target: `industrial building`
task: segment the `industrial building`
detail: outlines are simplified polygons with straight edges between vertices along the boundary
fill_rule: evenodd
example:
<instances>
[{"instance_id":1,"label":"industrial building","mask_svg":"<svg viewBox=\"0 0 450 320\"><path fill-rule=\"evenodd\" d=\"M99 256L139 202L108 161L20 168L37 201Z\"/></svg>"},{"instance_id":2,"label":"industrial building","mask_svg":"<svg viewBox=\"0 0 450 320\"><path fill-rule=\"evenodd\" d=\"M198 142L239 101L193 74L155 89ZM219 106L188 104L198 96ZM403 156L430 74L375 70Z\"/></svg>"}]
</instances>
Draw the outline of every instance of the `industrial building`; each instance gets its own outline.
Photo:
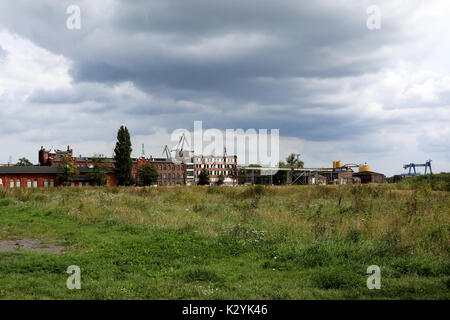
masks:
<instances>
[{"instance_id":1,"label":"industrial building","mask_svg":"<svg viewBox=\"0 0 450 320\"><path fill-rule=\"evenodd\" d=\"M294 184L307 185L377 183L386 183L386 176L380 173L373 172L367 164L344 164L340 161L333 161L333 168L269 168L257 166L238 166L237 156L228 156L225 149L222 156L215 156L195 155L193 151L184 150L183 136L176 148L171 150L165 147L166 157L162 158L145 157L143 152L142 158L132 158L133 165L132 170L132 176L136 179L140 167L145 164L150 164L155 166L158 172L158 179L157 184L161 186L188 185L198 185L200 173L205 169L208 173L211 185L217 184L221 175L224 179L223 184L227 186L235 186L239 184L261 184L265 185L282 184ZM39 165L30 167L6 166L0 166L0 187L8 188L25 187L52 187L58 185L57 177L60 169L58 165L62 163L63 155L71 157L79 172L72 182L71 186L88 186L93 184L89 178L89 172L94 168L94 157L73 156L73 151L69 146L64 150L46 149L41 147L39 151ZM107 169L108 180L106 186L118 186L118 180L114 170L114 158L102 158L102 163ZM358 172L354 172L352 168L358 168Z\"/></svg>"},{"instance_id":2,"label":"industrial building","mask_svg":"<svg viewBox=\"0 0 450 320\"><path fill-rule=\"evenodd\" d=\"M229 186L236 186L238 182L237 161L237 156L229 156L226 155L222 156L193 156L194 171L195 183L197 184L199 180L200 172L204 169L208 172L210 179L210 184L217 184L220 175L223 175L224 179L224 185Z\"/></svg>"},{"instance_id":3,"label":"industrial building","mask_svg":"<svg viewBox=\"0 0 450 320\"><path fill-rule=\"evenodd\" d=\"M0 188L17 188L24 187L28 188L47 187L54 187L58 185L58 180L57 178L60 168L56 166L49 166L43 167L39 166L21 167L13 166L5 167L0 167ZM82 167L78 168L79 174L73 177L72 187L84 187L92 185L89 176L89 168ZM107 175L108 177L106 186L117 186L117 179L116 175L112 170L108 170Z\"/></svg>"},{"instance_id":4,"label":"industrial building","mask_svg":"<svg viewBox=\"0 0 450 320\"><path fill-rule=\"evenodd\" d=\"M186 184L186 165L183 163L176 163L170 159L162 158L153 158L151 155L148 159L143 156L140 158L132 158L133 165L132 170L132 174L135 179L137 178L137 174L140 167L145 164L149 164L153 165L157 168L159 176L157 183L159 185L182 185ZM42 147L39 151L39 166L56 166L62 162L61 154L69 155L73 160L75 165L79 168L93 168L94 161L94 157L73 156L73 151L68 145L67 150L56 150L52 148L48 151ZM114 158L102 158L102 163L109 168L114 168Z\"/></svg>"},{"instance_id":5,"label":"industrial building","mask_svg":"<svg viewBox=\"0 0 450 320\"><path fill-rule=\"evenodd\" d=\"M256 166L240 166L239 171L241 175L246 177L247 183L254 184L258 184L273 185L275 180L279 180L281 175L283 180L281 184L296 184L300 185L313 184L349 184L372 183L383 183L387 181L385 175L371 171L371 168L366 164L344 164L343 166L341 161L333 161L333 168L267 168ZM354 172L352 168L358 168L358 172Z\"/></svg>"},{"instance_id":6,"label":"industrial building","mask_svg":"<svg viewBox=\"0 0 450 320\"><path fill-rule=\"evenodd\" d=\"M198 183L200 172L204 167L210 175L211 184L217 183L219 176L224 174L224 184L231 186L237 185L237 156L208 157L202 156L196 156L191 152L186 160L182 159L176 159L169 156L165 158L155 158L151 157L132 158L133 165L132 170L132 175L136 179L140 167L145 164L150 164L155 166L158 172L158 179L157 184L161 186L190 185L194 185ZM89 178L89 172L94 168L94 157L74 156L72 150L69 145L66 150L60 150L52 148L48 150L41 146L38 153L39 165L30 167L8 166L0 166L0 187L8 188L25 187L53 187L58 185L57 177L60 170L59 167L63 160L63 155L70 156L79 172L79 175L75 176L72 186L90 186L92 183ZM106 186L118 186L118 180L114 170L114 158L102 158L102 164L109 169L107 171L108 178Z\"/></svg>"}]
</instances>

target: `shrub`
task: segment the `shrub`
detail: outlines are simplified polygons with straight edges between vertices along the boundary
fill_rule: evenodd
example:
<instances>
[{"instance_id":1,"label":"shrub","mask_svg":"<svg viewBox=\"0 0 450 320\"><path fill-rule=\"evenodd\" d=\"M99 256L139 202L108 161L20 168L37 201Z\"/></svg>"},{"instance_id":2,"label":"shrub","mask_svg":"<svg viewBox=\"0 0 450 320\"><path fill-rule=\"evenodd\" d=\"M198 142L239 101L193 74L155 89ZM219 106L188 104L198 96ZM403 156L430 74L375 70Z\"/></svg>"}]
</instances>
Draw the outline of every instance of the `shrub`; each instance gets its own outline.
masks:
<instances>
[{"instance_id":1,"label":"shrub","mask_svg":"<svg viewBox=\"0 0 450 320\"><path fill-rule=\"evenodd\" d=\"M351 270L347 268L339 267L328 268L320 269L313 273L312 278L313 283L318 287L324 289L340 289L356 287L364 285L363 276L358 274L355 270Z\"/></svg>"}]
</instances>

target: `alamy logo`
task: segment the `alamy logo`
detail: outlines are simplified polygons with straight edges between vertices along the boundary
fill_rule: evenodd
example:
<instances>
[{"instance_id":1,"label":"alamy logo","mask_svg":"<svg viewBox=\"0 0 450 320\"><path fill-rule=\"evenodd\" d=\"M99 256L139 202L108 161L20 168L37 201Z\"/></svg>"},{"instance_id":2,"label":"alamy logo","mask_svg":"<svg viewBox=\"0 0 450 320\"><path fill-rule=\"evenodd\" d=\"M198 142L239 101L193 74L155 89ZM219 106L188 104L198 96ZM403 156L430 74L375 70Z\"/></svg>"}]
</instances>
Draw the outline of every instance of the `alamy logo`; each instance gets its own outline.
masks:
<instances>
[{"instance_id":1,"label":"alamy logo","mask_svg":"<svg viewBox=\"0 0 450 320\"><path fill-rule=\"evenodd\" d=\"M377 30L381 29L381 11L380 7L376 5L372 5L367 8L366 12L369 16L366 22L367 28L370 30Z\"/></svg>"},{"instance_id":2,"label":"alamy logo","mask_svg":"<svg viewBox=\"0 0 450 320\"><path fill-rule=\"evenodd\" d=\"M70 290L76 289L79 290L81 289L81 272L80 267L75 265L70 265L67 269L66 273L71 274L68 278L66 282L67 288Z\"/></svg>"},{"instance_id":3,"label":"alamy logo","mask_svg":"<svg viewBox=\"0 0 450 320\"><path fill-rule=\"evenodd\" d=\"M367 282L367 288L371 290L376 289L380 289L381 287L381 271L379 266L375 265L372 265L367 268L367 274L372 274L368 277Z\"/></svg>"},{"instance_id":4,"label":"alamy logo","mask_svg":"<svg viewBox=\"0 0 450 320\"><path fill-rule=\"evenodd\" d=\"M178 129L174 131L171 136L172 141L179 141L180 137L184 135L189 144L193 147L194 154L201 155L213 155L218 156L224 153L224 149L229 154L237 155L240 163L245 165L254 164L258 164L274 168L278 168L279 158L279 129L249 129L245 130L241 129L228 129L224 130L216 129L208 129L204 130L202 121L194 121L194 129L193 133L186 129Z\"/></svg>"},{"instance_id":5,"label":"alamy logo","mask_svg":"<svg viewBox=\"0 0 450 320\"><path fill-rule=\"evenodd\" d=\"M66 21L66 25L69 30L77 30L81 29L81 10L79 6L75 5L71 5L67 8L66 13L70 15L67 19Z\"/></svg>"}]
</instances>

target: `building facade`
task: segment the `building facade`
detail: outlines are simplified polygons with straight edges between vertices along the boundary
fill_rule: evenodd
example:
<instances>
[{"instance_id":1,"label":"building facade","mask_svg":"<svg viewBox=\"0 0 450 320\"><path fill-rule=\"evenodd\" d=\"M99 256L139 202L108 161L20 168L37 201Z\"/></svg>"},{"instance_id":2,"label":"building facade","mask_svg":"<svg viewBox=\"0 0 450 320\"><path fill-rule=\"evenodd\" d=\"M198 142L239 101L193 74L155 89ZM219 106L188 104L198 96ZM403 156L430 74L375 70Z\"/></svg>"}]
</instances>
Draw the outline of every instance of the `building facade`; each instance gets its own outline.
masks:
<instances>
[{"instance_id":1,"label":"building facade","mask_svg":"<svg viewBox=\"0 0 450 320\"><path fill-rule=\"evenodd\" d=\"M60 168L56 166L39 166L21 167L11 166L9 167L0 167L0 188L26 188L49 187L55 187L59 185L58 174L60 172ZM84 187L93 185L93 184L89 176L90 168L78 168L79 174L73 177L73 182L71 182L70 186L75 187ZM117 178L114 172L108 170L107 174L108 178L105 186L117 186Z\"/></svg>"},{"instance_id":2,"label":"building facade","mask_svg":"<svg viewBox=\"0 0 450 320\"><path fill-rule=\"evenodd\" d=\"M164 186L187 185L198 185L200 172L204 169L208 172L211 184L217 184L222 174L224 179L223 183L227 186L234 186L238 184L237 156L196 156L190 151L189 157L177 159L157 158L150 157L132 158L132 175L138 183L138 173L141 166L145 164L149 164L154 165L158 173L158 178L157 185ZM63 156L70 156L79 172L71 186L75 187L88 186L93 185L89 178L89 173L94 167L94 157L74 156L73 151L69 145L66 150L51 149L47 150L42 146L39 151L39 165L29 167L7 166L0 166L0 187L6 188L37 187L53 187L58 186L58 181L59 165L63 163ZM108 168L107 172L108 178L106 186L118 186L118 181L117 176L114 171L115 165L113 158L101 158L101 164Z\"/></svg>"},{"instance_id":3,"label":"building facade","mask_svg":"<svg viewBox=\"0 0 450 320\"><path fill-rule=\"evenodd\" d=\"M224 179L224 185L229 186L236 186L238 182L237 156L226 156L194 156L192 161L193 165L195 183L198 184L201 171L205 169L208 173L210 180L210 184L217 184L220 176L223 175Z\"/></svg>"},{"instance_id":4,"label":"building facade","mask_svg":"<svg viewBox=\"0 0 450 320\"><path fill-rule=\"evenodd\" d=\"M386 181L386 176L383 174L375 172L370 171L366 171L364 172L360 172L354 173L354 177L360 179L360 183L364 184L371 183L385 183Z\"/></svg>"},{"instance_id":5,"label":"building facade","mask_svg":"<svg viewBox=\"0 0 450 320\"><path fill-rule=\"evenodd\" d=\"M132 174L135 180L138 181L138 172L140 167L145 164L150 164L155 166L158 172L158 179L157 184L170 186L177 185L182 185L186 184L186 166L182 161L181 163L164 158L154 158L150 156L149 158L142 157L140 158L132 158L133 165L132 168ZM94 162L94 157L73 156L73 151L68 145L67 150L54 150L52 147L49 151L41 147L39 153L39 162L40 166L56 166L62 162L62 154L70 156L78 168L93 168ZM102 158L102 164L109 168L115 168L114 158Z\"/></svg>"}]
</instances>

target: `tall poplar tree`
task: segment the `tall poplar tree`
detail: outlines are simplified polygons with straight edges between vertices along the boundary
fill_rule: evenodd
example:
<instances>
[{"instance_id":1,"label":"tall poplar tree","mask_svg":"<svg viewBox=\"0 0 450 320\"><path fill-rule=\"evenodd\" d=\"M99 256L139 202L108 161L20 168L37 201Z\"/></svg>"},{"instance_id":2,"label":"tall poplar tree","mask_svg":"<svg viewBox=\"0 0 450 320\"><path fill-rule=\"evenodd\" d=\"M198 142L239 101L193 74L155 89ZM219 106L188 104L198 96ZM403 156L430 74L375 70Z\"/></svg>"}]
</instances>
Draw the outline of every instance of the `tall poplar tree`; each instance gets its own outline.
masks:
<instances>
[{"instance_id":1,"label":"tall poplar tree","mask_svg":"<svg viewBox=\"0 0 450 320\"><path fill-rule=\"evenodd\" d=\"M131 145L130 135L127 127L121 126L119 130L118 130L116 146L114 150L114 154L115 166L118 178L118 185L128 186L134 183L133 182L132 169L133 165L131 157L132 148Z\"/></svg>"}]
</instances>

